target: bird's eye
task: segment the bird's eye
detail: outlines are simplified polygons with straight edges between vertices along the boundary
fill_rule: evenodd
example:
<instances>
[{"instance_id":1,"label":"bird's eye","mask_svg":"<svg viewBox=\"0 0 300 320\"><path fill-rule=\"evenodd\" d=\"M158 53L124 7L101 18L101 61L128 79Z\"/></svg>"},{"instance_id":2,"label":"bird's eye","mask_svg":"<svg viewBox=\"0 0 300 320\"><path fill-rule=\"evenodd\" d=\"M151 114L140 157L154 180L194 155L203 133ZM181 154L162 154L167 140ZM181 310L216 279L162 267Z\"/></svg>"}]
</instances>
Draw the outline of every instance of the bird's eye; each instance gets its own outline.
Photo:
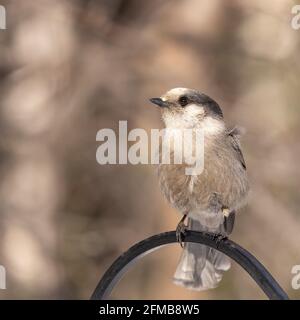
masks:
<instances>
[{"instance_id":1,"label":"bird's eye","mask_svg":"<svg viewBox=\"0 0 300 320\"><path fill-rule=\"evenodd\" d=\"M178 101L181 106L183 107L187 105L188 103L188 98L185 96L181 96Z\"/></svg>"}]
</instances>

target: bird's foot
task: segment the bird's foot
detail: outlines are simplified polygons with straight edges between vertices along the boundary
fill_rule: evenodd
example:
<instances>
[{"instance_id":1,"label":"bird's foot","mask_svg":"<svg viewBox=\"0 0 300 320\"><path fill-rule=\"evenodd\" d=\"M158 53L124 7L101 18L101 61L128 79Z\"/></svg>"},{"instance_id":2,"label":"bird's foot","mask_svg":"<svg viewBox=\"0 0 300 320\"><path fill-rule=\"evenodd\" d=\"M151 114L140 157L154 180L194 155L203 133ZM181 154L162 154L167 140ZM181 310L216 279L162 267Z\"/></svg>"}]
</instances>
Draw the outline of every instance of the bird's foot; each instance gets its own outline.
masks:
<instances>
[{"instance_id":1,"label":"bird's foot","mask_svg":"<svg viewBox=\"0 0 300 320\"><path fill-rule=\"evenodd\" d=\"M187 226L184 223L185 220L187 216L186 213L179 222L176 228L176 238L182 248L184 247L184 243L183 242L186 230L187 230Z\"/></svg>"},{"instance_id":2,"label":"bird's foot","mask_svg":"<svg viewBox=\"0 0 300 320\"><path fill-rule=\"evenodd\" d=\"M221 242L227 240L228 238L226 235L222 234L215 234L214 237L214 239L216 243L217 247L219 246Z\"/></svg>"}]
</instances>

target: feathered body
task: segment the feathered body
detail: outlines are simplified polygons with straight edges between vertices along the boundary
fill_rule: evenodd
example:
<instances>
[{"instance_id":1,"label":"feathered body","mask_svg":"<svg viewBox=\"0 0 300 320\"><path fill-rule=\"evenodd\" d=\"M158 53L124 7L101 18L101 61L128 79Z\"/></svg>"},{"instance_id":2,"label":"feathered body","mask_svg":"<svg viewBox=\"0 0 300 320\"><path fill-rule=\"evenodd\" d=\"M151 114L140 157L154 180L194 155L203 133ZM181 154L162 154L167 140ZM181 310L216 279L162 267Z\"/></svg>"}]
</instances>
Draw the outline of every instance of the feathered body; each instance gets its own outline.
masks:
<instances>
[{"instance_id":1,"label":"feathered body","mask_svg":"<svg viewBox=\"0 0 300 320\"><path fill-rule=\"evenodd\" d=\"M216 223L218 228L223 221L223 216L219 211L220 219L218 223L215 210L218 204L233 211L239 209L245 202L248 191L248 187L247 178L244 161L240 152L236 151L239 144L238 134L237 130L229 131L225 130L213 135L211 133L204 137L204 169L202 173L198 175L186 175L186 168L191 166L187 164L160 164L158 168L159 181L161 189L166 198L176 209L182 213L187 212L189 217L201 221L209 227L210 219L212 228ZM171 159L174 154L171 150ZM206 224L204 219L208 219Z\"/></svg>"},{"instance_id":2,"label":"feathered body","mask_svg":"<svg viewBox=\"0 0 300 320\"><path fill-rule=\"evenodd\" d=\"M179 164L160 164L158 168L159 181L162 192L170 203L182 214L187 214L188 220L188 227L193 230L206 231L227 235L228 231L224 226L224 208L230 212L234 212L244 205L249 188L244 158L240 149L239 136L239 129L228 130L225 125L222 112L218 105L209 97L191 89L178 88L170 91L162 97L162 101L168 102L163 110L162 116L167 128L186 129L196 130L198 128L203 129L204 135L204 168L201 174L195 175L187 175L185 168L190 167L187 163ZM218 284L222 277L222 273L230 268L230 260L220 252L202 245L186 243L174 278L175 283L197 290L213 288ZM195 149L195 145L191 145L192 149ZM175 145L177 139L174 137Z\"/></svg>"}]
</instances>

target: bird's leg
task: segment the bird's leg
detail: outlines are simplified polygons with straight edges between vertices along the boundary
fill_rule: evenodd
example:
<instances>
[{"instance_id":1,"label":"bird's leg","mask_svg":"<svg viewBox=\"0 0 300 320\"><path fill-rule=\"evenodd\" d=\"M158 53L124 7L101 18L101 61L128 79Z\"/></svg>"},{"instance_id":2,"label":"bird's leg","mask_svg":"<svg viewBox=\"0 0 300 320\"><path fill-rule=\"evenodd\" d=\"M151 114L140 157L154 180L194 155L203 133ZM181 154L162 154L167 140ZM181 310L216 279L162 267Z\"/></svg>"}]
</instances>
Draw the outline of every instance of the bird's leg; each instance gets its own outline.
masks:
<instances>
[{"instance_id":1,"label":"bird's leg","mask_svg":"<svg viewBox=\"0 0 300 320\"><path fill-rule=\"evenodd\" d=\"M188 214L184 214L180 221L179 222L176 228L176 236L177 242L179 242L181 247L183 248L183 239L185 232L187 228L185 224L184 223L186 219L187 215Z\"/></svg>"},{"instance_id":2,"label":"bird's leg","mask_svg":"<svg viewBox=\"0 0 300 320\"><path fill-rule=\"evenodd\" d=\"M222 230L221 232L214 235L214 239L218 248L221 242L229 238L228 237L228 236L232 231L234 225L234 221L235 215L234 211L230 211L227 207L223 206L218 210L222 209L221 210L224 218L223 225L223 226L225 233Z\"/></svg>"}]
</instances>

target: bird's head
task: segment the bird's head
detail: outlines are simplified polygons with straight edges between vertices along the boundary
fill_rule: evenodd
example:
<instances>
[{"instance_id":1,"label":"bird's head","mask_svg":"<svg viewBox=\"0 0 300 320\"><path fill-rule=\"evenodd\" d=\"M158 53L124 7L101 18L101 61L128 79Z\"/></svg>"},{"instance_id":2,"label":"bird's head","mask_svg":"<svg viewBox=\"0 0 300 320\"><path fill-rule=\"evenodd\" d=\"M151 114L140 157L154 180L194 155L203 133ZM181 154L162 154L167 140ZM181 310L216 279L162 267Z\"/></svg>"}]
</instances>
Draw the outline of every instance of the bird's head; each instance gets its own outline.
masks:
<instances>
[{"instance_id":1,"label":"bird's head","mask_svg":"<svg viewBox=\"0 0 300 320\"><path fill-rule=\"evenodd\" d=\"M162 118L167 128L178 128L182 129L191 128L201 128L211 132L216 133L225 129L222 110L216 102L206 95L194 89L182 88L175 88L170 90L158 98L151 98L150 101L156 105L159 106L162 112Z\"/></svg>"}]
</instances>

